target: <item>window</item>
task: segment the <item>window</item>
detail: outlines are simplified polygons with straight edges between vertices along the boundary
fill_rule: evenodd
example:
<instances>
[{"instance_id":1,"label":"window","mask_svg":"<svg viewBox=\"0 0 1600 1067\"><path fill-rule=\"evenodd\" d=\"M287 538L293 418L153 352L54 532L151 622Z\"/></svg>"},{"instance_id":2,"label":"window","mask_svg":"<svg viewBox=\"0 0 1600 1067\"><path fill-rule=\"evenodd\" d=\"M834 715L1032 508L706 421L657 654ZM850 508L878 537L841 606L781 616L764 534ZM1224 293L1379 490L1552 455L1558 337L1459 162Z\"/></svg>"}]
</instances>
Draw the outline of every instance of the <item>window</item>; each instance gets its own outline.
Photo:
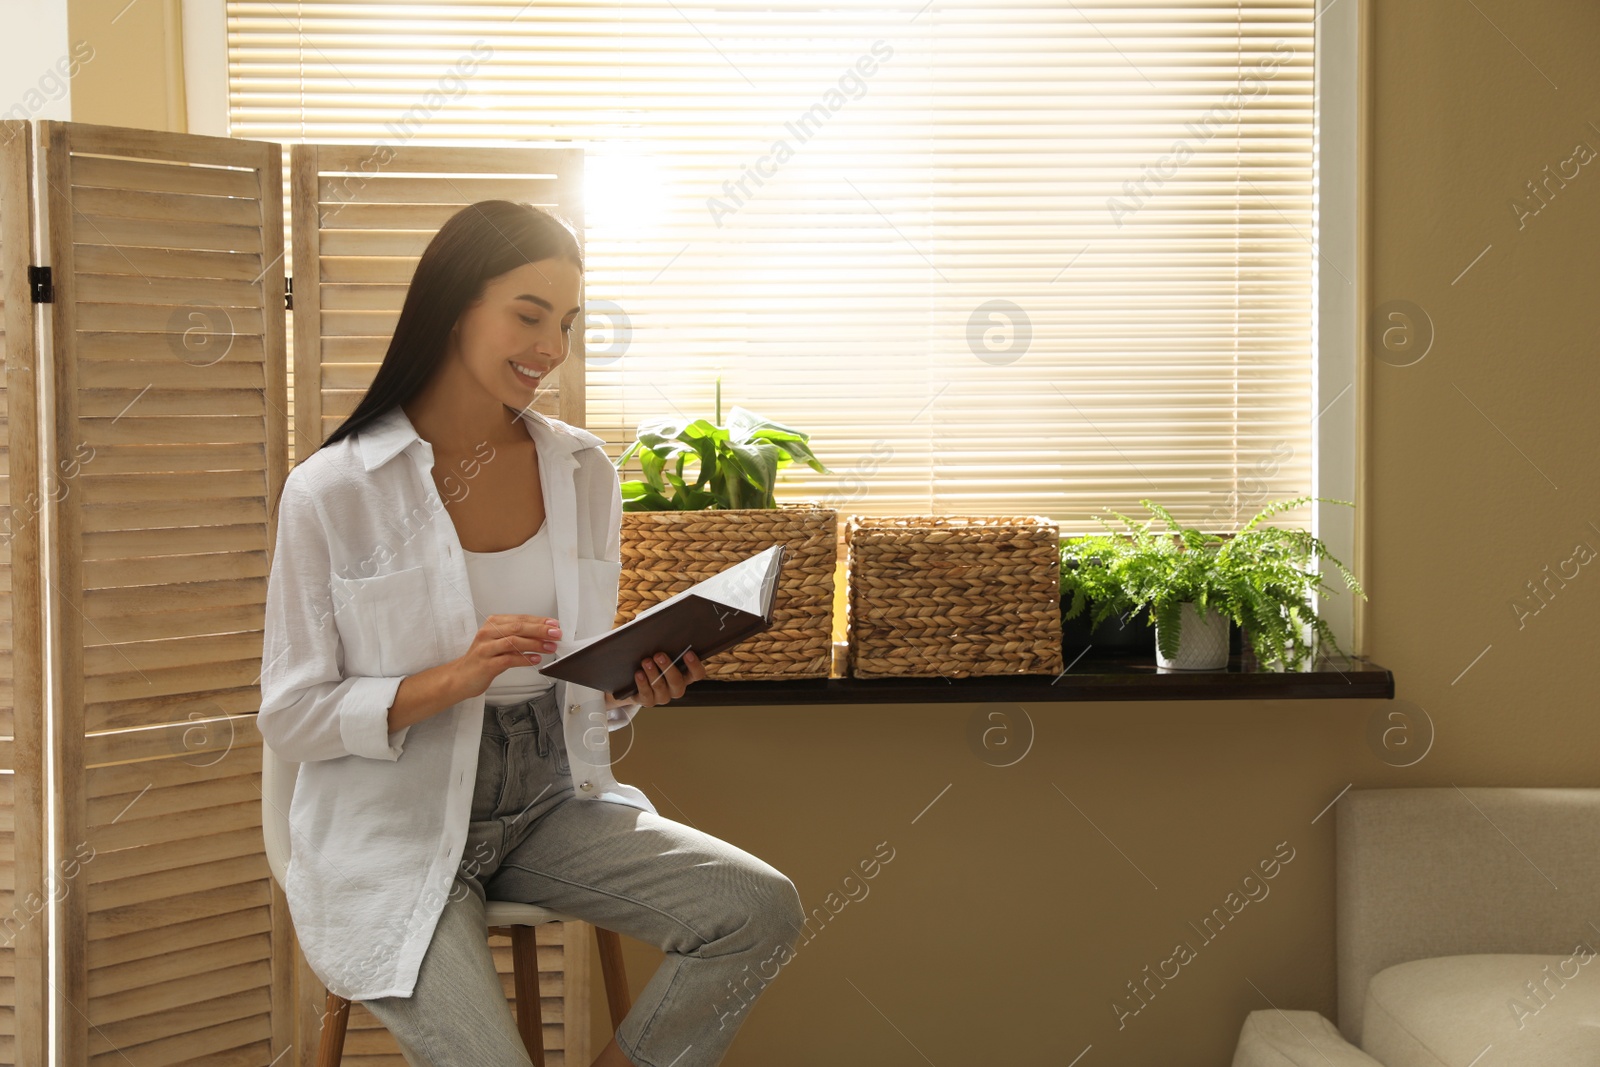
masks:
<instances>
[{"instance_id":1,"label":"window","mask_svg":"<svg viewBox=\"0 0 1600 1067\"><path fill-rule=\"evenodd\" d=\"M745 2L557 5L491 1L470 6L228 3L229 129L234 136L283 140L439 143L577 143L585 146L589 426L620 454L641 419L710 416L719 377L725 417L733 403L807 431L832 476L793 465L784 472L779 499L824 499L855 513L1043 513L1080 532L1109 507L1135 514L1141 496L1161 501L1186 520L1224 528L1271 500L1313 491L1314 368L1314 2L939 0L808 8ZM1308 509L1277 521L1307 524Z\"/></svg>"}]
</instances>

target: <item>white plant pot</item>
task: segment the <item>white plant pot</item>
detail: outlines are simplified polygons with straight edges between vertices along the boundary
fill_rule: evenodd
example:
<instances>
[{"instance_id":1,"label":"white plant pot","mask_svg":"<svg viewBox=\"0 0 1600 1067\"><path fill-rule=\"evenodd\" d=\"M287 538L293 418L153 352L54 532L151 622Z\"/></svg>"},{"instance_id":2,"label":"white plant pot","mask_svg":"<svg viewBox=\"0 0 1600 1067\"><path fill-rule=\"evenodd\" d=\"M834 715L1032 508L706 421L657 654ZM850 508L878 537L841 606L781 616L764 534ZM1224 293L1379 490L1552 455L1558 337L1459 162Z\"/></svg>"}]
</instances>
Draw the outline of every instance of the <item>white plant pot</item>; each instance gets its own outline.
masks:
<instances>
[{"instance_id":1,"label":"white plant pot","mask_svg":"<svg viewBox=\"0 0 1600 1067\"><path fill-rule=\"evenodd\" d=\"M1193 602L1180 605L1181 627L1177 657L1170 659L1162 655L1160 648L1160 622L1157 623L1157 662L1159 668L1183 670L1213 670L1226 667L1228 661L1230 632L1227 618L1215 608L1209 608L1202 614Z\"/></svg>"}]
</instances>

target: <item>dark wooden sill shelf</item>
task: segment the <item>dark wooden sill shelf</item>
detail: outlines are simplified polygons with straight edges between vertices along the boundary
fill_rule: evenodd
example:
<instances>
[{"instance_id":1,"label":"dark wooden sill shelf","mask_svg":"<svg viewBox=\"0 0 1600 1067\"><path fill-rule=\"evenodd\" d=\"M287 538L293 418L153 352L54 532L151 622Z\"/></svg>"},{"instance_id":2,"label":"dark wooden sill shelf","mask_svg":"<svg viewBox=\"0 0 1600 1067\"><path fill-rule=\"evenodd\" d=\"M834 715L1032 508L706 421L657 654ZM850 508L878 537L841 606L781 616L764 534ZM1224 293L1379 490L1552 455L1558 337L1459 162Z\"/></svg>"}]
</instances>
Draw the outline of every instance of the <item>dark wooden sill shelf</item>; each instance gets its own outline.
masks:
<instances>
[{"instance_id":1,"label":"dark wooden sill shelf","mask_svg":"<svg viewBox=\"0 0 1600 1067\"><path fill-rule=\"evenodd\" d=\"M1240 655L1230 657L1228 668L1211 671L1164 671L1156 667L1153 655L1090 658L1085 654L1060 675L1014 675L959 678L917 678L865 679L840 677L770 681L721 681L710 678L693 683L671 706L737 706L881 703L984 702L1060 702L1145 700L1348 699L1394 699L1393 673L1363 658L1323 657L1311 672L1267 672Z\"/></svg>"}]
</instances>

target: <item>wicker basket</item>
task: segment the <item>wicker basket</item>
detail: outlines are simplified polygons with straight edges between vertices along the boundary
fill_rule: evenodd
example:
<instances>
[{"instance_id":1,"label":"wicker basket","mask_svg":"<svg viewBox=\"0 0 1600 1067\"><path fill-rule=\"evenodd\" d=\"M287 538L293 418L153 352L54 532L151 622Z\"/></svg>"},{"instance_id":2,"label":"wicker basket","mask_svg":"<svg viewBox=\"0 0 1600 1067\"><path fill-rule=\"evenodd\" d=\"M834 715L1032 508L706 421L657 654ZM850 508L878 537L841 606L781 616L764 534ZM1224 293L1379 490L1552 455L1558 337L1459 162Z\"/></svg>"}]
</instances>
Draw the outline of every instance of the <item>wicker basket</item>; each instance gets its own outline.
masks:
<instances>
[{"instance_id":1,"label":"wicker basket","mask_svg":"<svg viewBox=\"0 0 1600 1067\"><path fill-rule=\"evenodd\" d=\"M772 509L622 512L618 625L699 581L779 542L786 545L770 628L705 661L707 678L726 680L829 677L832 658L832 625L837 554L837 511L807 504L783 503Z\"/></svg>"},{"instance_id":2,"label":"wicker basket","mask_svg":"<svg viewBox=\"0 0 1600 1067\"><path fill-rule=\"evenodd\" d=\"M848 586L847 614L849 671L853 677L959 677L1012 674L1060 674L1062 667L1058 525L1047 519L1030 516L978 517L849 517L845 528Z\"/></svg>"}]
</instances>

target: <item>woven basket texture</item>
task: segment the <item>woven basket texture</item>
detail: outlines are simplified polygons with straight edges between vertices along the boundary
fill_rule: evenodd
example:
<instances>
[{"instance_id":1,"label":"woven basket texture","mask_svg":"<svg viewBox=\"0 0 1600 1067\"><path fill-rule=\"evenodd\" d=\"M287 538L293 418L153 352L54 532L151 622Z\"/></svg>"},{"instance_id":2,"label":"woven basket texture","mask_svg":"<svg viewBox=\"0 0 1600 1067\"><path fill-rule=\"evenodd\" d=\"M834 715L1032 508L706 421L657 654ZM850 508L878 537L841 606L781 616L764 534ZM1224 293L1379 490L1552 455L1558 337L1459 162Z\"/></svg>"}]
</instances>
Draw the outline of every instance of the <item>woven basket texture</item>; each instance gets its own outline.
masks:
<instances>
[{"instance_id":1,"label":"woven basket texture","mask_svg":"<svg viewBox=\"0 0 1600 1067\"><path fill-rule=\"evenodd\" d=\"M1060 674L1063 661L1059 599L1060 573L1059 529L1055 522L1038 516L922 516L876 517L851 516L846 520L848 665L851 677L958 677L1016 674Z\"/></svg>"},{"instance_id":2,"label":"woven basket texture","mask_svg":"<svg viewBox=\"0 0 1600 1067\"><path fill-rule=\"evenodd\" d=\"M805 504L783 503L772 509L622 512L618 625L686 588L779 542L786 545L770 628L704 661L708 678L724 680L760 680L829 677L832 658L832 627L838 539L836 510Z\"/></svg>"}]
</instances>

